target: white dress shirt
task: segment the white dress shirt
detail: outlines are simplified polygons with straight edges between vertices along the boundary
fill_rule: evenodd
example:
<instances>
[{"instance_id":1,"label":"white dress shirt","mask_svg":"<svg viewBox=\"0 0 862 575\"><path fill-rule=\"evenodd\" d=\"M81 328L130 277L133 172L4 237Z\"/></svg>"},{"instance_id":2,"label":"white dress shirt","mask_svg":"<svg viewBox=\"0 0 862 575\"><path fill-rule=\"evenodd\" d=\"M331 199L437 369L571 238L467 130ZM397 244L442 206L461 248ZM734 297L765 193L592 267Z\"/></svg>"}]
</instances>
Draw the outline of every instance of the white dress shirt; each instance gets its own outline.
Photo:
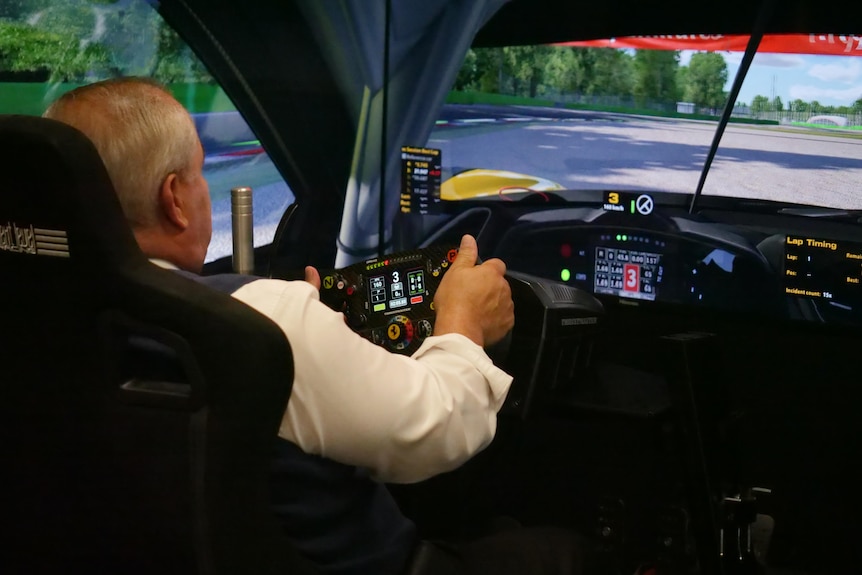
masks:
<instances>
[{"instance_id":1,"label":"white dress shirt","mask_svg":"<svg viewBox=\"0 0 862 575\"><path fill-rule=\"evenodd\" d=\"M496 431L496 417L513 379L493 364L481 347L460 333L428 337L411 357L391 353L356 334L345 324L343 315L320 303L318 291L308 282L261 279L238 288L232 295L273 320L285 333L293 350L295 375L291 396L278 434L306 451L341 462L370 469L380 480L402 483L416 482L459 466L490 443Z\"/></svg>"}]
</instances>

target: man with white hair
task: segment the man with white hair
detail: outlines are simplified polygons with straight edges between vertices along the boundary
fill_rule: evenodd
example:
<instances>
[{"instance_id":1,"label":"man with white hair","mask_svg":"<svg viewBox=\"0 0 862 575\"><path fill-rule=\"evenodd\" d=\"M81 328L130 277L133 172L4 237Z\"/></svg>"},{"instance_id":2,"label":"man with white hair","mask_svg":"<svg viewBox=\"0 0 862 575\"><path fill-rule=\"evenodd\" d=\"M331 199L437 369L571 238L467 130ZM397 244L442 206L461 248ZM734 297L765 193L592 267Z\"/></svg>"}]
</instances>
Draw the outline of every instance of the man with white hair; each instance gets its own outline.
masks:
<instances>
[{"instance_id":1,"label":"man with white hair","mask_svg":"<svg viewBox=\"0 0 862 575\"><path fill-rule=\"evenodd\" d=\"M306 268L306 281L291 282L236 275L200 276L212 231L209 189L203 174L204 153L190 115L163 86L142 78L122 78L95 83L69 92L52 104L44 115L76 127L93 141L103 160L139 246L152 261L231 294L273 320L286 333L294 355L295 375L292 393L279 430L279 453L275 459L274 506L290 539L327 574L404 574L418 540L414 524L401 514L382 482L416 482L457 467L490 444L496 429L496 415L507 394L512 378L493 364L482 348L498 341L514 326L513 305L503 262L494 258L476 266L477 248L472 236L463 237L458 258L444 277L435 298L436 330L412 357L393 354L350 331L339 314L319 302L320 277L314 268ZM577 552L567 533L519 530L498 544L489 541L444 550L460 573L483 572L491 555L501 563L495 573L571 573Z\"/></svg>"}]
</instances>

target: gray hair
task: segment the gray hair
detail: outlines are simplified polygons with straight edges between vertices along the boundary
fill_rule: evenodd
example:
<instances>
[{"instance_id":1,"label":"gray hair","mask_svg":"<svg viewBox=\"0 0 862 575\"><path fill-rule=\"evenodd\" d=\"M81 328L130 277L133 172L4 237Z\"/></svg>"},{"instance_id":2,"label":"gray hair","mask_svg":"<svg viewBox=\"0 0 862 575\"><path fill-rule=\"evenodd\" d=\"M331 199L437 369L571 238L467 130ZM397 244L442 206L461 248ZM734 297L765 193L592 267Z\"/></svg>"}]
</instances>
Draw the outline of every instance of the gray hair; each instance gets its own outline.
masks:
<instances>
[{"instance_id":1,"label":"gray hair","mask_svg":"<svg viewBox=\"0 0 862 575\"><path fill-rule=\"evenodd\" d=\"M149 227L157 222L159 189L167 176L172 173L182 175L191 165L192 158L199 141L194 124L189 114L173 97L165 87L151 80L142 78L118 78L83 86L66 93L48 107L43 116L69 124L83 132L94 144L102 159L119 198L125 215L133 227Z\"/></svg>"}]
</instances>

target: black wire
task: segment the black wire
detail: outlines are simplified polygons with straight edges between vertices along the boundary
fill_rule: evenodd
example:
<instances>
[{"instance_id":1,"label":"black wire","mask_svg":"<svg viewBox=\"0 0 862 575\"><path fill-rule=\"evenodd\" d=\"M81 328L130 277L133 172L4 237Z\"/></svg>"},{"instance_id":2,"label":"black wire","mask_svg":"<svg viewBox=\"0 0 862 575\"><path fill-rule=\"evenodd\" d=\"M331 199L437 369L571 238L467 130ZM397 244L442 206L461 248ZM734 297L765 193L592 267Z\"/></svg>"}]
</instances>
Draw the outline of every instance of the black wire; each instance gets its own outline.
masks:
<instances>
[{"instance_id":1,"label":"black wire","mask_svg":"<svg viewBox=\"0 0 862 575\"><path fill-rule=\"evenodd\" d=\"M388 128L388 110L390 46L391 10L391 0L385 0L384 51L383 90L382 94L381 139L379 206L378 225L378 257L383 257L384 253L385 241L386 187L387 171L386 173L388 146L387 136Z\"/></svg>"},{"instance_id":2,"label":"black wire","mask_svg":"<svg viewBox=\"0 0 862 575\"><path fill-rule=\"evenodd\" d=\"M702 192L707 175L736 102L738 95L751 63L763 36L763 32L773 12L777 0L765 0L762 4L739 68L729 94L711 145L696 189L691 201L689 209L690 214L694 213L696 203Z\"/></svg>"}]
</instances>

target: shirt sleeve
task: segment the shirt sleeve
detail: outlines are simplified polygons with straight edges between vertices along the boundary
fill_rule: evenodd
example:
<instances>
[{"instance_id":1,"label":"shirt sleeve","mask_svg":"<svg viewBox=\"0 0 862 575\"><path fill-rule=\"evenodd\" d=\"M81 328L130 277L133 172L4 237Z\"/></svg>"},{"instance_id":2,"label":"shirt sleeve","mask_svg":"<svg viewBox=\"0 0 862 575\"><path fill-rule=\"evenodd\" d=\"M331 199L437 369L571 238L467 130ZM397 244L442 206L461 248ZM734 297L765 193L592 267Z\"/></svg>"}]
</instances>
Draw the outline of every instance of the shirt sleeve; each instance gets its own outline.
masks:
<instances>
[{"instance_id":1,"label":"shirt sleeve","mask_svg":"<svg viewBox=\"0 0 862 575\"><path fill-rule=\"evenodd\" d=\"M345 323L343 315L320 303L318 291L307 282L262 279L243 286L232 295L275 321L287 336L293 352L295 376L291 396L278 433L307 452L371 470L380 480L402 483L416 482L457 467L490 444L496 430L496 417L513 379L493 364L481 347L459 333L428 337L412 357L394 354L354 333Z\"/></svg>"}]
</instances>

